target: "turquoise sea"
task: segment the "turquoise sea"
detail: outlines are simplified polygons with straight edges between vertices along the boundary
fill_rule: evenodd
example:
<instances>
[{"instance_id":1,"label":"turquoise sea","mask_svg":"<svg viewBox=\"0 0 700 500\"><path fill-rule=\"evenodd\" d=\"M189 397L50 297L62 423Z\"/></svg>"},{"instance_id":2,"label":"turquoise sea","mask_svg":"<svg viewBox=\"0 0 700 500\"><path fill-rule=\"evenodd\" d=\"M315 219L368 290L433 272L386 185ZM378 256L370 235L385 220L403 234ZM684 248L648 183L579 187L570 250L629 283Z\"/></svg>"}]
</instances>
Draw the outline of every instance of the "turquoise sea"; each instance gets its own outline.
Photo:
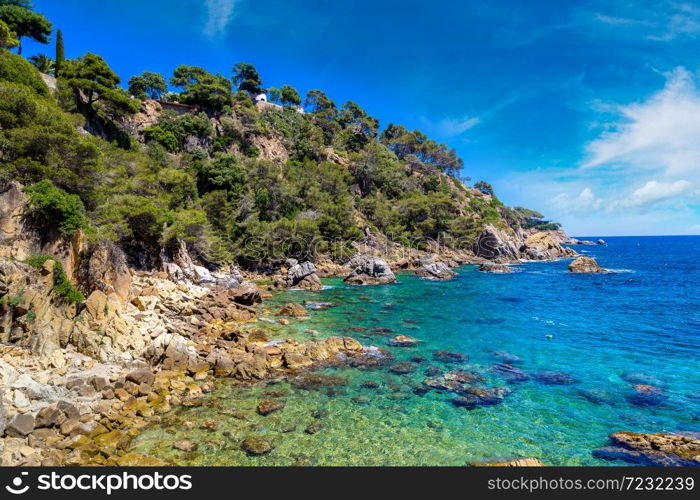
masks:
<instances>
[{"instance_id":1,"label":"turquoise sea","mask_svg":"<svg viewBox=\"0 0 700 500\"><path fill-rule=\"evenodd\" d=\"M591 451L606 444L608 434L622 430L646 432L700 431L700 237L607 237L608 246L577 246L576 250L616 272L602 275L572 275L567 272L568 261L521 264L516 273L503 275L479 273L472 265L459 268L457 278L449 282L430 282L405 273L394 286L348 287L339 279L325 280L326 289L318 293L290 291L273 299L279 302L302 301L334 302L337 307L311 311L309 319L278 328L271 338L294 336L303 339L332 335L348 335L387 349L397 358L390 365L374 370L347 368L324 371L347 379L346 385L316 389L294 388L289 382L243 387L228 380L220 381L201 408L179 408L166 416L164 426L147 430L135 440L134 450L164 456L181 465L458 465L485 460L534 457L549 465L616 465L593 457ZM461 370L484 377L474 385L507 387L512 391L498 404L469 409L452 404L455 394L433 391L416 395L427 373L441 373ZM263 456L249 456L240 449L241 440L250 435L271 439L275 449ZM284 400L285 408L267 416L259 416L254 409L262 399ZM492 366L506 361L530 378L523 381L508 380ZM389 347L388 342L399 333L419 340L416 347ZM186 453L172 449L172 441L185 438L198 442L198 450ZM447 362L432 357L439 349L467 354L469 359ZM650 399L636 397L635 384L652 385L661 391ZM402 361L412 363L413 373L397 375L388 367ZM214 418L221 425L214 431L199 428L201 421ZM368 381L378 383L376 388L365 387ZM315 434L304 432L312 423ZM559 372L555 378L541 372Z\"/></svg>"}]
</instances>

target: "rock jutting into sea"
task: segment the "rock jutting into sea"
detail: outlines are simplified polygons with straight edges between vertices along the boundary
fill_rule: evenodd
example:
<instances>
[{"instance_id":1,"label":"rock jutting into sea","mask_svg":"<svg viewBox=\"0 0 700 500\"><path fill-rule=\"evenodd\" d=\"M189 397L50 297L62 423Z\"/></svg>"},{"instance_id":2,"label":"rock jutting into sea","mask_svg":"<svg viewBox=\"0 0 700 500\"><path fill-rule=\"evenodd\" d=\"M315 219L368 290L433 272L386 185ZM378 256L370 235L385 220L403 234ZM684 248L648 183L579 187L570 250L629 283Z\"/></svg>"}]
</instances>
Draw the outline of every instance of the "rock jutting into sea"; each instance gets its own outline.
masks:
<instances>
[{"instance_id":1,"label":"rock jutting into sea","mask_svg":"<svg viewBox=\"0 0 700 500\"><path fill-rule=\"evenodd\" d=\"M577 258L569 264L569 271L572 273L583 273L587 274L600 273L604 273L609 272L600 266L594 258L581 256Z\"/></svg>"},{"instance_id":2,"label":"rock jutting into sea","mask_svg":"<svg viewBox=\"0 0 700 500\"><path fill-rule=\"evenodd\" d=\"M512 273L513 269L509 266L502 264L490 262L486 262L478 265L478 270L481 272L500 274Z\"/></svg>"},{"instance_id":3,"label":"rock jutting into sea","mask_svg":"<svg viewBox=\"0 0 700 500\"><path fill-rule=\"evenodd\" d=\"M434 255L431 255L420 260L421 266L414 273L418 276L426 279L442 281L449 280L455 277L456 273L449 268L444 262L436 261Z\"/></svg>"},{"instance_id":4,"label":"rock jutting into sea","mask_svg":"<svg viewBox=\"0 0 700 500\"><path fill-rule=\"evenodd\" d=\"M605 447L594 450L593 456L606 460L619 460L640 465L655 466L700 466L700 433L656 433L617 432L609 436L610 444Z\"/></svg>"},{"instance_id":5,"label":"rock jutting into sea","mask_svg":"<svg viewBox=\"0 0 700 500\"><path fill-rule=\"evenodd\" d=\"M358 254L346 264L353 270L349 276L344 279L346 283L357 285L373 285L395 283L396 278L390 267L385 260L380 258L362 254Z\"/></svg>"}]
</instances>

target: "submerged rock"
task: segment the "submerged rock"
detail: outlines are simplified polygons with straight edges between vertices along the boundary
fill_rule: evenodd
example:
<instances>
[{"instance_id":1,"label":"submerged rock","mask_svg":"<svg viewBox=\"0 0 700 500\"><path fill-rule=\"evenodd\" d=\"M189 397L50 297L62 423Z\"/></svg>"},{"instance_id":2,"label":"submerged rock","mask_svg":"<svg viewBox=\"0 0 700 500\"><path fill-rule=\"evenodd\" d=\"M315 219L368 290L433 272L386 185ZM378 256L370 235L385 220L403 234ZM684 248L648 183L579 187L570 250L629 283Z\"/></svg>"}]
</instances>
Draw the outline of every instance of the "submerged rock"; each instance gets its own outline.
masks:
<instances>
[{"instance_id":1,"label":"submerged rock","mask_svg":"<svg viewBox=\"0 0 700 500\"><path fill-rule=\"evenodd\" d=\"M594 404L601 405L611 405L614 403L614 399L613 395L603 390L599 389L579 389L578 394L583 398Z\"/></svg>"},{"instance_id":2,"label":"submerged rock","mask_svg":"<svg viewBox=\"0 0 700 500\"><path fill-rule=\"evenodd\" d=\"M398 335L388 342L388 345L395 347L415 347L420 342L416 339L408 336L402 335Z\"/></svg>"},{"instance_id":3,"label":"submerged rock","mask_svg":"<svg viewBox=\"0 0 700 500\"><path fill-rule=\"evenodd\" d=\"M319 421L321 420L316 420L307 426L304 432L309 435L313 435L319 432L324 426L323 422Z\"/></svg>"},{"instance_id":4,"label":"submerged rock","mask_svg":"<svg viewBox=\"0 0 700 500\"><path fill-rule=\"evenodd\" d=\"M525 382L530 380L530 376L525 372L509 364L504 363L491 366L491 370L496 373L503 377L507 382L512 383L518 383Z\"/></svg>"},{"instance_id":5,"label":"submerged rock","mask_svg":"<svg viewBox=\"0 0 700 500\"><path fill-rule=\"evenodd\" d=\"M657 378L651 375L643 373L635 372L623 372L620 376L621 379L631 384L641 384L653 386L660 386L662 385L661 381Z\"/></svg>"},{"instance_id":6,"label":"submerged rock","mask_svg":"<svg viewBox=\"0 0 700 500\"><path fill-rule=\"evenodd\" d=\"M564 372L539 372L533 374L533 377L539 382L545 385L569 385L574 384L578 382L571 374Z\"/></svg>"},{"instance_id":7,"label":"submerged rock","mask_svg":"<svg viewBox=\"0 0 700 500\"><path fill-rule=\"evenodd\" d=\"M398 374L400 375L413 373L416 368L414 364L409 362L402 362L391 366L389 369L392 373Z\"/></svg>"},{"instance_id":8,"label":"submerged rock","mask_svg":"<svg viewBox=\"0 0 700 500\"><path fill-rule=\"evenodd\" d=\"M433 358L434 360L446 363L452 363L463 362L468 359L468 355L466 354L443 350L440 350L433 353Z\"/></svg>"},{"instance_id":9,"label":"submerged rock","mask_svg":"<svg viewBox=\"0 0 700 500\"><path fill-rule=\"evenodd\" d=\"M274 442L272 438L267 436L252 435L248 435L241 444L241 448L250 456L258 456L270 453L274 448Z\"/></svg>"},{"instance_id":10,"label":"submerged rock","mask_svg":"<svg viewBox=\"0 0 700 500\"><path fill-rule=\"evenodd\" d=\"M517 356L502 350L492 351L492 353L494 356L504 363L511 365L518 364L522 362L521 358Z\"/></svg>"},{"instance_id":11,"label":"submerged rock","mask_svg":"<svg viewBox=\"0 0 700 500\"><path fill-rule=\"evenodd\" d=\"M379 387L379 383L375 381L371 380L367 381L366 381L361 384L361 387L365 389L378 389Z\"/></svg>"},{"instance_id":12,"label":"submerged rock","mask_svg":"<svg viewBox=\"0 0 700 500\"><path fill-rule=\"evenodd\" d=\"M182 439L173 443L173 448L181 451L190 452L198 450L198 444L186 439Z\"/></svg>"},{"instance_id":13,"label":"submerged rock","mask_svg":"<svg viewBox=\"0 0 700 500\"><path fill-rule=\"evenodd\" d=\"M297 317L301 317L308 316L308 311L304 307L299 304L295 303L287 303L278 309L277 314L282 316Z\"/></svg>"},{"instance_id":14,"label":"submerged rock","mask_svg":"<svg viewBox=\"0 0 700 500\"><path fill-rule=\"evenodd\" d=\"M656 466L700 466L700 433L655 433L617 432L609 436L610 445L593 451L593 457L608 460L620 460L641 465Z\"/></svg>"},{"instance_id":15,"label":"submerged rock","mask_svg":"<svg viewBox=\"0 0 700 500\"><path fill-rule=\"evenodd\" d=\"M607 271L599 265L595 259L590 257L582 257L584 256L576 258L573 262L571 262L568 267L570 273L585 273L589 274L594 273L606 273Z\"/></svg>"},{"instance_id":16,"label":"submerged rock","mask_svg":"<svg viewBox=\"0 0 700 500\"><path fill-rule=\"evenodd\" d=\"M317 390L322 388L346 386L348 382L347 378L339 376L309 373L310 374L304 374L293 379L291 383L293 387L298 389Z\"/></svg>"},{"instance_id":17,"label":"submerged rock","mask_svg":"<svg viewBox=\"0 0 700 500\"><path fill-rule=\"evenodd\" d=\"M641 384L634 385L634 394L627 396L627 400L632 404L638 406L658 406L665 403L669 397L660 389L651 385Z\"/></svg>"},{"instance_id":18,"label":"submerged rock","mask_svg":"<svg viewBox=\"0 0 700 500\"><path fill-rule=\"evenodd\" d=\"M460 396L451 400L455 406L464 407L471 410L481 406L491 406L499 404L503 401L504 397L510 393L510 390L504 387L482 388L484 387L468 387L460 392Z\"/></svg>"},{"instance_id":19,"label":"submerged rock","mask_svg":"<svg viewBox=\"0 0 700 500\"><path fill-rule=\"evenodd\" d=\"M316 302L304 300L303 304L306 309L313 310L323 310L331 308L337 306L337 304L330 302Z\"/></svg>"},{"instance_id":20,"label":"submerged rock","mask_svg":"<svg viewBox=\"0 0 700 500\"><path fill-rule=\"evenodd\" d=\"M266 416L272 413L280 410L284 408L286 404L282 401L274 400L266 400L259 403L256 409L256 411L259 415Z\"/></svg>"}]
</instances>

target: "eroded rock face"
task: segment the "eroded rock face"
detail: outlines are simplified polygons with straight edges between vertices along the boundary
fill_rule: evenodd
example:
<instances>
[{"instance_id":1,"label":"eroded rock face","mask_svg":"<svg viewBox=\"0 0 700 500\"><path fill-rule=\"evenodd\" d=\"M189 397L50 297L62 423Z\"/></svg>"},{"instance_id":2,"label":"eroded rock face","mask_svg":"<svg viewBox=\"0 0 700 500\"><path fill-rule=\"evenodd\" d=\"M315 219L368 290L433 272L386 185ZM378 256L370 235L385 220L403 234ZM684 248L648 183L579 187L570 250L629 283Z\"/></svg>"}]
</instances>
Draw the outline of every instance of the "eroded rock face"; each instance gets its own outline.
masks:
<instances>
[{"instance_id":1,"label":"eroded rock face","mask_svg":"<svg viewBox=\"0 0 700 500\"><path fill-rule=\"evenodd\" d=\"M557 239L547 232L536 232L529 236L524 242L524 246L521 250L524 258L531 260L552 260L564 257L577 256L576 252L569 248L562 247Z\"/></svg>"},{"instance_id":2,"label":"eroded rock face","mask_svg":"<svg viewBox=\"0 0 700 500\"><path fill-rule=\"evenodd\" d=\"M41 356L49 356L68 342L73 326L73 319L76 313L76 304L67 304L53 293L54 279L54 261L47 261L43 268L38 271L30 266L3 259L0 263L0 295L4 299L0 309L0 341L13 343L28 347Z\"/></svg>"},{"instance_id":3,"label":"eroded rock face","mask_svg":"<svg viewBox=\"0 0 700 500\"><path fill-rule=\"evenodd\" d=\"M517 236L510 234L504 230L500 229L488 224L477 240L474 251L475 256L490 260L499 260L509 262L513 262L518 260L520 256L519 247L521 246Z\"/></svg>"},{"instance_id":4,"label":"eroded rock face","mask_svg":"<svg viewBox=\"0 0 700 500\"><path fill-rule=\"evenodd\" d=\"M126 304L129 299L129 293L132 279L126 256L122 250L111 242L104 241L97 244L82 261L78 273L78 279L87 295L96 289L108 294L114 293L119 297L121 304Z\"/></svg>"},{"instance_id":5,"label":"eroded rock face","mask_svg":"<svg viewBox=\"0 0 700 500\"><path fill-rule=\"evenodd\" d=\"M387 262L380 258L362 254L358 254L349 261L348 266L353 269L351 273L344 281L347 283L359 285L370 285L396 283L396 278Z\"/></svg>"},{"instance_id":6,"label":"eroded rock face","mask_svg":"<svg viewBox=\"0 0 700 500\"><path fill-rule=\"evenodd\" d=\"M569 264L569 271L573 273L584 273L588 274L597 273L603 273L608 272L600 266L594 258L581 256L577 258Z\"/></svg>"},{"instance_id":7,"label":"eroded rock face","mask_svg":"<svg viewBox=\"0 0 700 500\"><path fill-rule=\"evenodd\" d=\"M700 466L700 434L696 433L650 433L618 432L610 435L610 446L598 449L593 452L594 457L609 460L621 460L637 464L656 466Z\"/></svg>"},{"instance_id":8,"label":"eroded rock face","mask_svg":"<svg viewBox=\"0 0 700 500\"><path fill-rule=\"evenodd\" d=\"M563 234L553 234L547 231L539 231L528 233L520 229L516 230L508 230L496 228L492 225L487 225L478 239L474 249L474 254L478 257L493 261L505 263L512 263L522 259L527 260L554 260L559 258L572 257L578 255L574 250L562 246L561 241L572 241Z\"/></svg>"},{"instance_id":9,"label":"eroded rock face","mask_svg":"<svg viewBox=\"0 0 700 500\"><path fill-rule=\"evenodd\" d=\"M288 269L285 284L288 288L294 287L308 290L317 291L322 289L322 284L316 272L316 269L313 263L309 262L300 263L296 263Z\"/></svg>"}]
</instances>

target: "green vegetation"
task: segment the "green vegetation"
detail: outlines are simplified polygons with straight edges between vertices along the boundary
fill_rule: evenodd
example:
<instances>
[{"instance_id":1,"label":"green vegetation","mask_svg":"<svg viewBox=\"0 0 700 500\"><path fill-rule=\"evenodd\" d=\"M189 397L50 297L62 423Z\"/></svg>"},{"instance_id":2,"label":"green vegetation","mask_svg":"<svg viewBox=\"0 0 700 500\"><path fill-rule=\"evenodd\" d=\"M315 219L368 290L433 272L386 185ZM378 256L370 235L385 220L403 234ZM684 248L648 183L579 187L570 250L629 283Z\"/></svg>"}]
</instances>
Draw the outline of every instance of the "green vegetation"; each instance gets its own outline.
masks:
<instances>
[{"instance_id":1,"label":"green vegetation","mask_svg":"<svg viewBox=\"0 0 700 500\"><path fill-rule=\"evenodd\" d=\"M47 44L53 28L51 23L42 15L33 11L29 1L25 0L0 0L0 19L14 35L18 42L17 44L20 55L22 51L21 39L26 37L30 38L40 43Z\"/></svg>"},{"instance_id":2,"label":"green vegetation","mask_svg":"<svg viewBox=\"0 0 700 500\"><path fill-rule=\"evenodd\" d=\"M0 20L0 49L10 49L15 47L19 45L19 41L16 36L16 35L4 21Z\"/></svg>"},{"instance_id":3,"label":"green vegetation","mask_svg":"<svg viewBox=\"0 0 700 500\"><path fill-rule=\"evenodd\" d=\"M51 226L57 226L60 232L66 235L71 235L87 225L83 204L79 196L67 193L53 184L50 180L45 179L24 189L28 197L31 214L41 217L45 223Z\"/></svg>"},{"instance_id":4,"label":"green vegetation","mask_svg":"<svg viewBox=\"0 0 700 500\"><path fill-rule=\"evenodd\" d=\"M160 74L146 71L140 75L132 77L129 81L129 93L134 96L140 99L160 99L167 90L167 83L164 77Z\"/></svg>"},{"instance_id":5,"label":"green vegetation","mask_svg":"<svg viewBox=\"0 0 700 500\"><path fill-rule=\"evenodd\" d=\"M20 84L29 87L35 92L42 95L48 94L48 88L41 78L38 70L30 63L22 57L0 49L0 83L8 82Z\"/></svg>"},{"instance_id":6,"label":"green vegetation","mask_svg":"<svg viewBox=\"0 0 700 500\"><path fill-rule=\"evenodd\" d=\"M55 70L55 61L46 55L44 54L40 54L32 56L28 60L41 72L47 74L54 74Z\"/></svg>"},{"instance_id":7,"label":"green vegetation","mask_svg":"<svg viewBox=\"0 0 700 500\"><path fill-rule=\"evenodd\" d=\"M24 263L40 270L44 265L49 260L54 262L54 283L53 292L67 302L80 303L85 301L84 295L72 285L66 274L60 261L49 255L36 255L28 257Z\"/></svg>"},{"instance_id":8,"label":"green vegetation","mask_svg":"<svg viewBox=\"0 0 700 500\"><path fill-rule=\"evenodd\" d=\"M321 254L340 259L352 240L363 239L366 226L400 243L427 246L432 239L452 245L474 242L487 223L502 227L550 227L540 214L504 207L486 181L474 186L492 197L484 197L457 179L464 166L455 151L419 132L392 123L382 130L378 121L352 100L339 107L323 90L313 89L303 99L291 85L267 89L271 101L281 103L283 108L257 106L251 97L262 90L262 78L251 63L236 63L232 80L196 66L178 66L169 81L177 92L168 92L165 76L149 72L129 78L129 92L120 86L121 79L100 56L90 53L73 60L65 60L62 34L58 32L55 62L43 55L32 60L43 71L49 71L49 61L58 77L58 92L50 94L36 67L20 56L0 48L0 181L22 181L30 202L30 214L67 236L84 229L90 239L108 239L121 245L134 267L147 268L158 265L161 251L181 239L205 263L257 264L283 257L306 257ZM145 98L191 105L158 114L142 131L129 126L129 117L141 109ZM8 22L2 43L7 48L13 35ZM13 7L27 9L26 2L17 1ZM303 101L306 113L296 112Z\"/></svg>"},{"instance_id":9,"label":"green vegetation","mask_svg":"<svg viewBox=\"0 0 700 500\"><path fill-rule=\"evenodd\" d=\"M56 55L55 59L54 68L55 76L58 77L60 76L60 72L64 65L66 60L65 55L65 51L63 35L61 30L58 30L56 36Z\"/></svg>"},{"instance_id":10,"label":"green vegetation","mask_svg":"<svg viewBox=\"0 0 700 500\"><path fill-rule=\"evenodd\" d=\"M550 221L544 219L544 215L536 211L517 206L512 211L518 216L520 225L527 229L534 228L542 231L553 230L557 230L561 229L561 223Z\"/></svg>"}]
</instances>

